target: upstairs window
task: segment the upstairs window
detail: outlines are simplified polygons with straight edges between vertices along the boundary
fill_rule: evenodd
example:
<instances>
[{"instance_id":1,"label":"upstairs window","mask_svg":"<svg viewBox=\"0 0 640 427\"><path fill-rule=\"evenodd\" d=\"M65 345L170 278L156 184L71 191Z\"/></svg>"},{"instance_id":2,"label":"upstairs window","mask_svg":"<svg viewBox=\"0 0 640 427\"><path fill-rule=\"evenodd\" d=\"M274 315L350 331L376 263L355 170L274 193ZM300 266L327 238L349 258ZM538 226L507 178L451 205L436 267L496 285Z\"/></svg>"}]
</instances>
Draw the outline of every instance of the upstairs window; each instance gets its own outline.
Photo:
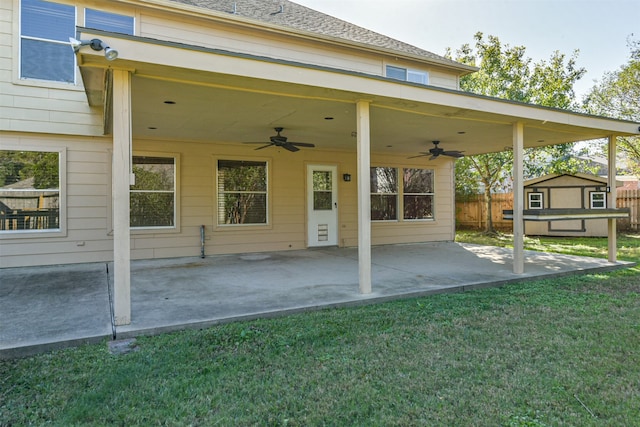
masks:
<instances>
[{"instance_id":1,"label":"upstairs window","mask_svg":"<svg viewBox=\"0 0 640 427\"><path fill-rule=\"evenodd\" d=\"M606 193L604 192L590 192L590 208L593 209L605 209L606 207Z\"/></svg>"},{"instance_id":2,"label":"upstairs window","mask_svg":"<svg viewBox=\"0 0 640 427\"><path fill-rule=\"evenodd\" d=\"M40 0L22 0L20 12L20 65L19 74L21 79L33 79L75 84L75 56L69 42L70 37L76 37L76 25L82 25L91 28L132 35L134 31L134 21L133 17L85 8L85 23L78 22L75 6Z\"/></svg>"},{"instance_id":3,"label":"upstairs window","mask_svg":"<svg viewBox=\"0 0 640 427\"><path fill-rule=\"evenodd\" d=\"M539 192L531 192L529 193L528 194L528 201L529 209L543 209L543 194Z\"/></svg>"},{"instance_id":4,"label":"upstairs window","mask_svg":"<svg viewBox=\"0 0 640 427\"><path fill-rule=\"evenodd\" d=\"M75 36L76 24L76 18L75 7L67 5L36 0L22 0L21 5L20 29L21 35L20 49L21 53L20 64L20 78L47 80L68 83L75 83L75 58L69 43L69 37Z\"/></svg>"},{"instance_id":5,"label":"upstairs window","mask_svg":"<svg viewBox=\"0 0 640 427\"><path fill-rule=\"evenodd\" d=\"M429 74L424 71L414 70L403 68L391 66L386 66L386 75L387 77L399 80L426 85L429 84Z\"/></svg>"}]
</instances>

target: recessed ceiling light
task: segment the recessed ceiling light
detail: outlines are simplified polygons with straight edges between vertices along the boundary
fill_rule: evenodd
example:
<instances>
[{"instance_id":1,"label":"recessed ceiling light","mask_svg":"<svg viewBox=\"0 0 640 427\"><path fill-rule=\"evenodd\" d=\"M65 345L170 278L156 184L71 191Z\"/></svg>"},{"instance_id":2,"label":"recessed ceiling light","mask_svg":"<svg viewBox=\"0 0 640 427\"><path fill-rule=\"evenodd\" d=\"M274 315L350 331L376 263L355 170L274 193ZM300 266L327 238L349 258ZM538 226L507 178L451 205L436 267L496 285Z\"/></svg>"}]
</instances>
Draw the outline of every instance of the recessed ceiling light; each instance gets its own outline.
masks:
<instances>
[{"instance_id":1,"label":"recessed ceiling light","mask_svg":"<svg viewBox=\"0 0 640 427\"><path fill-rule=\"evenodd\" d=\"M334 117L332 117L328 116L328 117L323 118L326 120L334 120Z\"/></svg>"},{"instance_id":2,"label":"recessed ceiling light","mask_svg":"<svg viewBox=\"0 0 640 427\"><path fill-rule=\"evenodd\" d=\"M177 103L175 101L167 100L163 102L166 104L172 105Z\"/></svg>"},{"instance_id":3,"label":"recessed ceiling light","mask_svg":"<svg viewBox=\"0 0 640 427\"><path fill-rule=\"evenodd\" d=\"M392 148L394 146L390 145L385 146L388 148Z\"/></svg>"},{"instance_id":4,"label":"recessed ceiling light","mask_svg":"<svg viewBox=\"0 0 640 427\"><path fill-rule=\"evenodd\" d=\"M546 141L543 139L541 139L537 141L537 142L541 143Z\"/></svg>"},{"instance_id":5,"label":"recessed ceiling light","mask_svg":"<svg viewBox=\"0 0 640 427\"><path fill-rule=\"evenodd\" d=\"M157 128L158 127L149 126L148 129L151 130L156 130Z\"/></svg>"},{"instance_id":6,"label":"recessed ceiling light","mask_svg":"<svg viewBox=\"0 0 640 427\"><path fill-rule=\"evenodd\" d=\"M458 131L457 133L461 135L466 134L466 132L464 131Z\"/></svg>"}]
</instances>

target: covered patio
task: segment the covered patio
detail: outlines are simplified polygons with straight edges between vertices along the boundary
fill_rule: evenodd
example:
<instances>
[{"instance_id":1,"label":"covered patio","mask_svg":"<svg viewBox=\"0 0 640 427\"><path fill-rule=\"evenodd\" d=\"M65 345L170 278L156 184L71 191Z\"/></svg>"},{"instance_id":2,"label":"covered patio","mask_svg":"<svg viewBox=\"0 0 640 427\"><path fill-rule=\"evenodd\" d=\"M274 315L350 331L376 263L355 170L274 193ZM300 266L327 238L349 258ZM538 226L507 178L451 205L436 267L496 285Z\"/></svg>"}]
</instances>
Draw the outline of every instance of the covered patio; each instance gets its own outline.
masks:
<instances>
[{"instance_id":1,"label":"covered patio","mask_svg":"<svg viewBox=\"0 0 640 427\"><path fill-rule=\"evenodd\" d=\"M614 263L601 259L526 251L526 268L523 274L513 273L512 249L448 242L377 246L372 248L372 271L373 293L359 293L357 249L334 247L292 251L133 261L131 265L131 298L133 313L130 325L116 326L113 318L112 293L113 288L112 263L101 263L0 269L0 310L3 314L0 324L0 358L16 357L89 342L163 333L188 328L201 328L224 322L284 315L303 311L368 304L447 292L459 292L569 274L603 271L628 266L625 262Z\"/></svg>"}]
</instances>

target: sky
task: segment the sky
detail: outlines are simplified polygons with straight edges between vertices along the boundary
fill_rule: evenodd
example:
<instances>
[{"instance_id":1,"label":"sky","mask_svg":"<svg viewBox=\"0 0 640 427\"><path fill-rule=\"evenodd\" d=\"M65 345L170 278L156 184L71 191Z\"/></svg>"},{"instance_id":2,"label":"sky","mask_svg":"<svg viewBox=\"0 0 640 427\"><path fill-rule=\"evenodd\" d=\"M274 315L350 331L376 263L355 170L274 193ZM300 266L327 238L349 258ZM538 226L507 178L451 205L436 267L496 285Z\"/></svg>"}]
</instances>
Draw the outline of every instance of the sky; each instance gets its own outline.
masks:
<instances>
[{"instance_id":1,"label":"sky","mask_svg":"<svg viewBox=\"0 0 640 427\"><path fill-rule=\"evenodd\" d=\"M626 41L630 35L635 40L640 39L640 0L292 0L297 3L441 55L450 47L454 50L466 43L473 44L474 34L478 31L498 37L503 45L526 46L526 55L536 62L549 59L556 50L570 57L574 50L579 50L576 66L586 68L587 72L574 87L578 101L607 72L615 71L628 62L630 51Z\"/></svg>"}]
</instances>

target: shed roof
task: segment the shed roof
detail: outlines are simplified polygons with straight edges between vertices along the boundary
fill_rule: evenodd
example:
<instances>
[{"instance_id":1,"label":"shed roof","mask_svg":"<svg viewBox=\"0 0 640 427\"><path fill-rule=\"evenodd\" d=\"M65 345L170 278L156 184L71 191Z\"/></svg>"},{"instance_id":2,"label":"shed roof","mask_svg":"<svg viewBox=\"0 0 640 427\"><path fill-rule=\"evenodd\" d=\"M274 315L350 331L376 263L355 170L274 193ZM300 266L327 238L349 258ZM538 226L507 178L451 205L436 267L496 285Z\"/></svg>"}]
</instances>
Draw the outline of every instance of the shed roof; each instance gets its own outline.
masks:
<instances>
[{"instance_id":1,"label":"shed roof","mask_svg":"<svg viewBox=\"0 0 640 427\"><path fill-rule=\"evenodd\" d=\"M606 185L608 182L608 178L595 175L588 174L582 173L577 173L573 174L551 174L536 178L531 179L524 182L525 187L533 186L540 183L545 182L551 181L557 178L565 176L573 177L585 180L588 180L597 183ZM616 181L616 187L623 185L620 181Z\"/></svg>"},{"instance_id":2,"label":"shed roof","mask_svg":"<svg viewBox=\"0 0 640 427\"><path fill-rule=\"evenodd\" d=\"M359 26L287 0L170 0L171 2L208 9L214 11L228 13L230 18L235 16L287 28L353 43L365 45L419 58L451 67L465 73L477 70L477 68L454 61L445 57Z\"/></svg>"}]
</instances>

